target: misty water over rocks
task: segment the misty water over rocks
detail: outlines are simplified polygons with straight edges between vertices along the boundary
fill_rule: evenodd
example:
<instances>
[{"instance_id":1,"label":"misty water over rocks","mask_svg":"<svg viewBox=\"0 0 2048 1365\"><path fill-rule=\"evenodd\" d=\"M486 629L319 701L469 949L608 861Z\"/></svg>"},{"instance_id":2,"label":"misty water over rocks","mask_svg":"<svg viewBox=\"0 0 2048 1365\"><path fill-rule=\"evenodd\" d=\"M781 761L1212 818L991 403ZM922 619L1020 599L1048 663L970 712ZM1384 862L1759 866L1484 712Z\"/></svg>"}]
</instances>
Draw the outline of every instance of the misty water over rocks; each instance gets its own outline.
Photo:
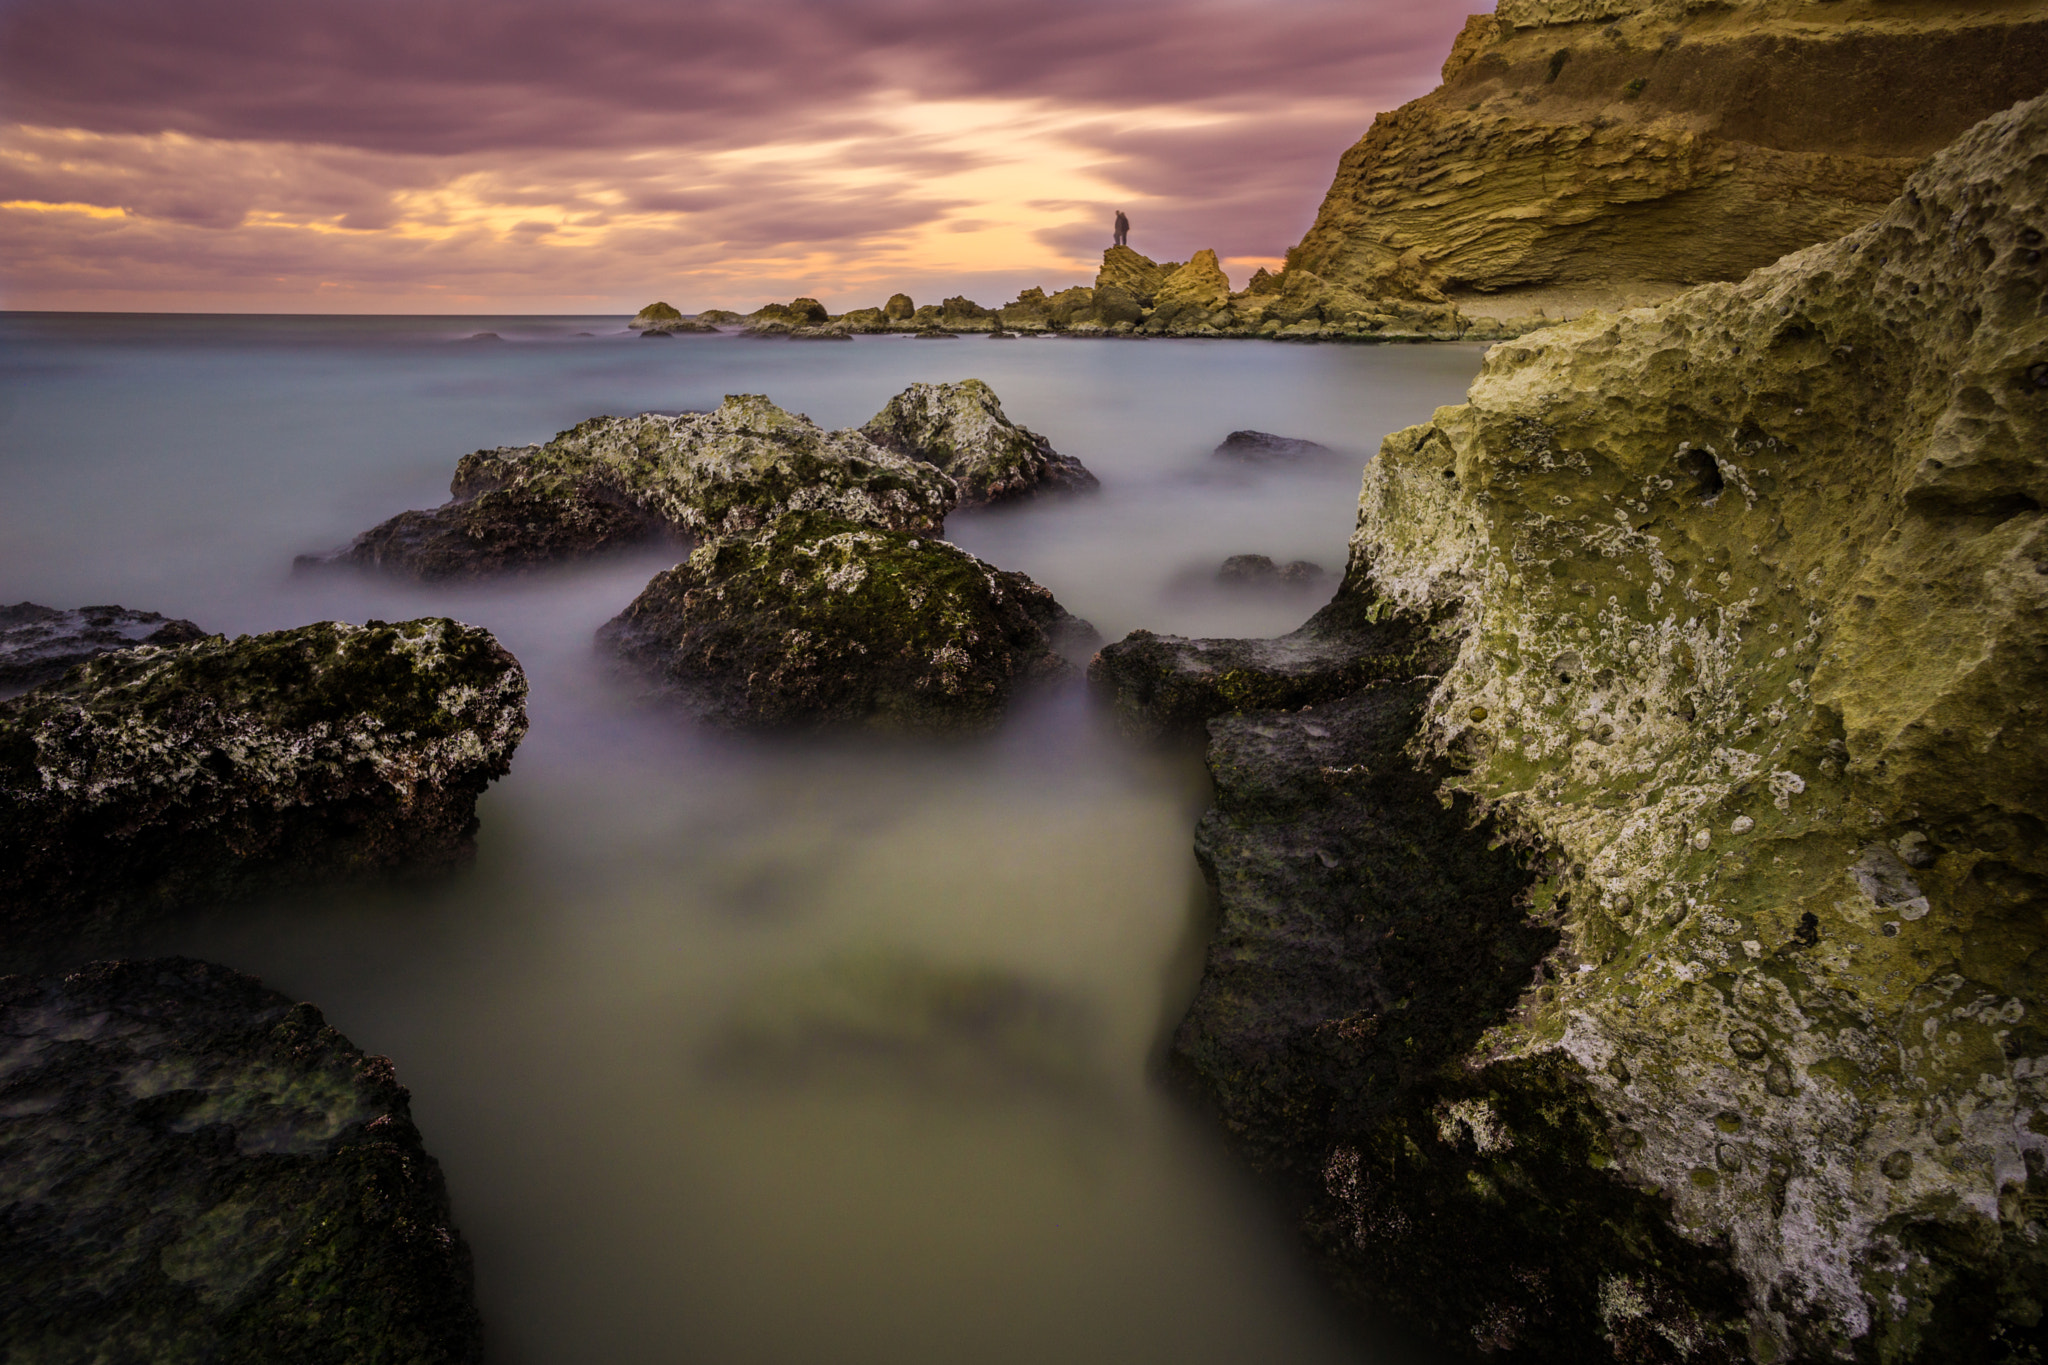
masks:
<instances>
[{"instance_id":1,"label":"misty water over rocks","mask_svg":"<svg viewBox=\"0 0 2048 1365\"><path fill-rule=\"evenodd\" d=\"M1001 567L1026 572L1113 640L1136 626L1183 634L1278 634L1313 608L1299 590L1190 589L1233 554L1341 566L1363 460L1382 434L1461 398L1481 348L968 339L943 349L880 336L828 348L697 335L645 347L615 318L212 318L7 314L0 322L0 602L121 603L229 633L440 613L491 629L529 671L533 725L508 777L484 797L476 868L423 888L320 892L180 921L122 949L212 958L314 1003L361 1049L392 1055L472 1245L493 1361L1353 1361L1397 1358L1344 1324L1296 1260L1291 1234L1235 1170L1212 1129L1168 1095L1151 1070L1192 989L1209 920L1189 837L1206 789L1196 760L1123 743L1078 684L1034 699L990 737L956 744L760 740L713 734L636 701L592 652L591 635L677 555L663 545L494 585L419 586L347 574L291 576L294 555L331 549L398 510L440 504L457 457L475 448L537 441L595 414L711 408L727 393L760 393L829 427L857 426L913 380L986 379L1010 413L1100 476L1102 490L953 515L947 538ZM1242 428L1318 441L1345 457L1288 467L1230 467L1209 452Z\"/></svg>"}]
</instances>

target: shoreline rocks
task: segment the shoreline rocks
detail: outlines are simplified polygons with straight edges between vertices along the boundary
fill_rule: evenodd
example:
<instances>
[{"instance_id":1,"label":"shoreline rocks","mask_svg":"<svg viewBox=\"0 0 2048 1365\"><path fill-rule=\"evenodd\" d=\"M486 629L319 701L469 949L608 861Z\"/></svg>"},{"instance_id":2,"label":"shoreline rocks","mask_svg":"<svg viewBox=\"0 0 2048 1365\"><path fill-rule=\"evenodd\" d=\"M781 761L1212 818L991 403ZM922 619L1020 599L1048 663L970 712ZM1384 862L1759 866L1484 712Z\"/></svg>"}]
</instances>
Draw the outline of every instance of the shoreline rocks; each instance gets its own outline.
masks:
<instances>
[{"instance_id":1,"label":"shoreline rocks","mask_svg":"<svg viewBox=\"0 0 2048 1365\"><path fill-rule=\"evenodd\" d=\"M1334 455L1330 448L1306 439L1285 437L1254 430L1232 431L1212 452L1216 457L1254 464L1307 463L1331 459Z\"/></svg>"},{"instance_id":2,"label":"shoreline rocks","mask_svg":"<svg viewBox=\"0 0 2048 1365\"><path fill-rule=\"evenodd\" d=\"M1074 491L1098 488L1100 482L1076 459L1057 453L1043 436L1008 419L993 391L981 380L971 379L954 383L915 383L897 395L859 431L879 446L935 466L953 479L959 490L959 507L974 507L1005 501L1043 490Z\"/></svg>"},{"instance_id":3,"label":"shoreline rocks","mask_svg":"<svg viewBox=\"0 0 2048 1365\"><path fill-rule=\"evenodd\" d=\"M403 513L365 533L334 556L299 558L299 568L358 565L430 580L483 575L587 556L659 535L737 535L759 529L790 510L819 510L890 529L937 531L956 500L952 481L931 466L877 447L855 431L825 431L800 414L789 414L761 395L731 395L713 412L592 418L540 445L475 451L460 461L451 484L452 501L438 509Z\"/></svg>"},{"instance_id":4,"label":"shoreline rocks","mask_svg":"<svg viewBox=\"0 0 2048 1365\"><path fill-rule=\"evenodd\" d=\"M173 646L201 640L207 634L189 620L167 618L156 612L136 611L115 605L89 606L65 611L26 601L0 608L0 692L24 690L62 677L72 666L105 653L142 644Z\"/></svg>"},{"instance_id":5,"label":"shoreline rocks","mask_svg":"<svg viewBox=\"0 0 2048 1365\"><path fill-rule=\"evenodd\" d=\"M0 921L11 945L95 936L156 915L314 881L430 872L465 863L474 854L475 798L505 771L526 727L524 674L488 631L432 618L357 626L333 622L231 640L216 636L175 648L145 646L99 656L33 692L0 704L0 843L13 852L0 866Z\"/></svg>"},{"instance_id":6,"label":"shoreline rocks","mask_svg":"<svg viewBox=\"0 0 2048 1365\"><path fill-rule=\"evenodd\" d=\"M364 1055L307 1006L221 966L175 958L94 963L56 980L0 976L0 1282L0 1350L12 1361L203 1360L349 1365L371 1359L473 1365L484 1354L467 1247L453 1225L441 1170L422 1142L389 1059Z\"/></svg>"},{"instance_id":7,"label":"shoreline rocks","mask_svg":"<svg viewBox=\"0 0 2048 1365\"><path fill-rule=\"evenodd\" d=\"M726 728L763 729L848 725L898 732L972 731L993 725L1019 688L1074 672L1059 650L1093 643L1095 633L1023 574L999 571L940 539L859 525L826 513L791 513L757 536L724 538L700 546L687 561L655 577L634 604L598 632L599 644L703 719Z\"/></svg>"},{"instance_id":8,"label":"shoreline rocks","mask_svg":"<svg viewBox=\"0 0 2048 1365\"><path fill-rule=\"evenodd\" d=\"M2048 692L2048 322L2039 309L2048 190L2048 99L1993 116L1929 162L1871 225L1750 275L1618 317L1594 317L1492 350L1466 402L1387 439L1366 473L1347 585L1376 629L1409 635L1428 667L1285 714L1243 714L1210 726L1219 804L1198 837L1223 902L1223 927L1175 1054L1255 1161L1293 1176L1304 1232L1346 1291L1423 1327L1447 1351L1531 1360L2027 1360L2046 1347L2048 1037L2039 972L2048 925L2048 725L2034 700ZM1152 723L1245 712L1298 680L1244 664L1232 688L1182 682L1204 648L1142 640L1102 651L1120 705ZM1525 878L1509 916L1492 891L1403 928L1417 895L1374 886L1457 876L1512 848ZM1423 840L1355 853L1340 841L1446 802L1480 842L1436 855ZM1488 985L1434 1035L1407 1022L1467 973ZM1412 989L1375 954L1412 953ZM1383 712L1404 688L1411 720Z\"/></svg>"}]
</instances>

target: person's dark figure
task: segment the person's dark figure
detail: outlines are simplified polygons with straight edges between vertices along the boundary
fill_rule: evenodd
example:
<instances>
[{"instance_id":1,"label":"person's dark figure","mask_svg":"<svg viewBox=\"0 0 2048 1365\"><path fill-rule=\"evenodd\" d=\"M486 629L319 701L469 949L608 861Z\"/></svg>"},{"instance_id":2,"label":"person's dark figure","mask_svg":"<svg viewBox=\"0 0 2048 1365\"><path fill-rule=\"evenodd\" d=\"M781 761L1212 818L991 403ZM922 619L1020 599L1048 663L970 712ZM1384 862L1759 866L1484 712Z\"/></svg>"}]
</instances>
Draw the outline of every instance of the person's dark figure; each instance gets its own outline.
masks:
<instances>
[{"instance_id":1,"label":"person's dark figure","mask_svg":"<svg viewBox=\"0 0 2048 1365\"><path fill-rule=\"evenodd\" d=\"M1126 246L1129 229L1129 220L1122 211L1118 210L1115 215L1114 224L1114 246Z\"/></svg>"}]
</instances>

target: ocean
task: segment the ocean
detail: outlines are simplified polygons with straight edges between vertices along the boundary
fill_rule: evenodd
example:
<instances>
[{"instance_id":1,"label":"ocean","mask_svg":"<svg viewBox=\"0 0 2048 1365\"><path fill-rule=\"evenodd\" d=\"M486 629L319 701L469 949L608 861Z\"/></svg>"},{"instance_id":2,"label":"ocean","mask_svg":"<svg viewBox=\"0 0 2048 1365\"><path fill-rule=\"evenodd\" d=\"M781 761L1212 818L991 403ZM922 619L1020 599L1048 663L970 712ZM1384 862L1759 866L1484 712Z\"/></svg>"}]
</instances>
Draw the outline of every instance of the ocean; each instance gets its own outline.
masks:
<instances>
[{"instance_id":1,"label":"ocean","mask_svg":"<svg viewBox=\"0 0 2048 1365\"><path fill-rule=\"evenodd\" d=\"M605 670L590 640L678 551L665 545L484 586L419 586L348 574L292 575L294 555L329 550L401 509L439 504L458 456L474 448L537 441L592 415L709 408L727 393L760 393L829 427L859 425L912 380L985 379L1009 412L1100 476L1101 491L952 516L947 538L1003 568L1025 571L1112 640L1137 627L1182 634L1271 635L1297 626L1336 586L1363 467L1382 435L1463 398L1480 346L1345 347L1202 341L865 337L833 344L631 335L620 317L311 317L9 313L0 326L0 602L121 603L235 634L334 620L447 615L493 630L529 672L532 727L508 777L484 796L476 866L430 886L328 889L180 918L115 949L205 956L314 1003L361 1048L393 1057L471 1245L493 1362L890 1362L1362 1362L1408 1358L1340 1310L1309 1273L1281 1207L1231 1159L1216 1128L1161 1079L1165 1043L1197 980L1211 914L1189 842L1208 790L1197 754L1126 743L1079 682L1029 699L995 735L949 743L751 738L712 733L638 701ZM1297 466L1243 467L1211 452L1241 427L1320 441L1331 456ZM1219 561L1250 552L1329 571L1310 591L1219 586Z\"/></svg>"}]
</instances>

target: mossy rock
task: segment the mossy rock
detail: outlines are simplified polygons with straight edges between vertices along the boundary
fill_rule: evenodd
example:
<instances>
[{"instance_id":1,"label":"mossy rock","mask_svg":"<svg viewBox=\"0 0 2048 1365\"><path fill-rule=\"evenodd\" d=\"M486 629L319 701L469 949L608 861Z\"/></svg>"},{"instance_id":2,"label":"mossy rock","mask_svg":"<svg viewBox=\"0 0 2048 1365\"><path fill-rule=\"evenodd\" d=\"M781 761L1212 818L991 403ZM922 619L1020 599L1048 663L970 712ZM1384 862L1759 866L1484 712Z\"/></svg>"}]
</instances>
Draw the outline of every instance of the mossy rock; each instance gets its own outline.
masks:
<instances>
[{"instance_id":1,"label":"mossy rock","mask_svg":"<svg viewBox=\"0 0 2048 1365\"><path fill-rule=\"evenodd\" d=\"M214 637L176 648L146 646L96 657L55 682L0 706L0 844L13 852L0 863L0 914L14 943L95 933L156 914L321 880L437 871L464 862L474 853L475 801L491 780L503 775L526 728L526 681L516 661L485 631L441 618L400 623L326 623L231 640Z\"/></svg>"},{"instance_id":2,"label":"mossy rock","mask_svg":"<svg viewBox=\"0 0 2048 1365\"><path fill-rule=\"evenodd\" d=\"M856 431L824 431L802 415L787 413L760 395L737 395L707 413L592 418L541 445L478 450L462 458L451 483L452 502L432 511L405 513L367 532L336 556L301 558L300 566L359 565L427 579L490 575L584 557L663 534L737 534L759 529L790 510L822 510L865 524L923 532L939 530L957 495L951 480L933 467L876 446Z\"/></svg>"},{"instance_id":3,"label":"mossy rock","mask_svg":"<svg viewBox=\"0 0 2048 1365\"><path fill-rule=\"evenodd\" d=\"M684 322L684 316L681 311L664 302L657 301L643 308L628 324L629 328L640 331L651 329L667 330L669 325Z\"/></svg>"},{"instance_id":4,"label":"mossy rock","mask_svg":"<svg viewBox=\"0 0 2048 1365\"><path fill-rule=\"evenodd\" d=\"M1048 592L1021 574L999 571L943 540L865 527L827 513L798 513L784 518L758 537L720 539L699 547L686 562L657 576L635 602L599 632L600 643L713 723L741 729L854 725L889 731L967 731L994 725L1023 686L1064 676L1073 669L1059 651L1093 640L1093 630L1064 611Z\"/></svg>"},{"instance_id":5,"label":"mossy rock","mask_svg":"<svg viewBox=\"0 0 2048 1365\"><path fill-rule=\"evenodd\" d=\"M0 1283L0 1354L17 1365L68 1365L82 1361L147 1361L163 1365L454 1365L482 1360L481 1324L472 1296L469 1251L453 1225L441 1171L423 1145L390 1060L361 1053L318 1012L222 966L176 959L93 963L58 980L0 977Z\"/></svg>"},{"instance_id":6,"label":"mossy rock","mask_svg":"<svg viewBox=\"0 0 2048 1365\"><path fill-rule=\"evenodd\" d=\"M1077 491L1099 487L1098 480L1075 458L1058 454L1043 436L1008 419L991 387L979 379L950 383L916 383L899 393L859 431L879 446L932 465L956 481L961 506L970 507L1011 500L1041 490Z\"/></svg>"}]
</instances>

